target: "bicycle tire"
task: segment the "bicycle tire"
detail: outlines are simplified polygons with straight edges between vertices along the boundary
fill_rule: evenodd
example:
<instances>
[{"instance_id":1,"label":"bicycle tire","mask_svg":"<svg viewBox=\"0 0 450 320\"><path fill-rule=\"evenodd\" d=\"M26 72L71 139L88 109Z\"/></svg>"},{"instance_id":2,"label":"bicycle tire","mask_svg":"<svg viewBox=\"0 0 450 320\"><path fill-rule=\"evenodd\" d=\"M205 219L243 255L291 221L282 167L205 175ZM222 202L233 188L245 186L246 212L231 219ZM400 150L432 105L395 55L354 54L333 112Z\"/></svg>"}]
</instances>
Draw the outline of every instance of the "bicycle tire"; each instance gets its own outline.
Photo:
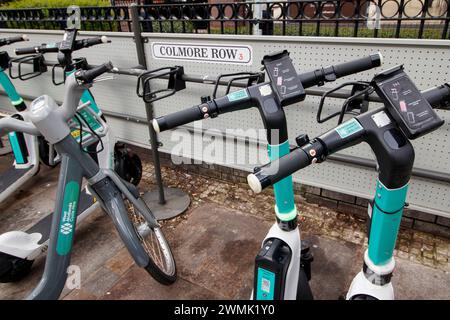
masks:
<instances>
[{"instance_id":1,"label":"bicycle tire","mask_svg":"<svg viewBox=\"0 0 450 320\"><path fill-rule=\"evenodd\" d=\"M164 285L169 285L175 282L177 278L177 270L175 260L171 249L161 229L158 227L150 228L142 214L126 199L126 204L130 219L134 227L136 234L149 258L149 262L145 269L155 280ZM149 248L149 244L145 240L142 234L147 232L146 236L150 235L154 235L154 239L157 239L158 246L158 250ZM160 254L159 259L152 255L152 253L156 253L157 250Z\"/></svg>"}]
</instances>

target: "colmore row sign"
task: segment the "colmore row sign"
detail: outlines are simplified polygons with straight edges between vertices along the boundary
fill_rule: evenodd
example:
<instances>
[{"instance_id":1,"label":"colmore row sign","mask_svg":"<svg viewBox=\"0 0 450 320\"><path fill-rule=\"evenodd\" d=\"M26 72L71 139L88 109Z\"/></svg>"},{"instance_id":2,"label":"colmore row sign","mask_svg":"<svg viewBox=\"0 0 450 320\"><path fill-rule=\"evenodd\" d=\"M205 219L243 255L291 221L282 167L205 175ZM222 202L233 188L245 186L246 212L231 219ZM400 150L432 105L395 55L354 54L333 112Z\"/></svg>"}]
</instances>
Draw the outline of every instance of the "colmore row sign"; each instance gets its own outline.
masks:
<instances>
[{"instance_id":1,"label":"colmore row sign","mask_svg":"<svg viewBox=\"0 0 450 320\"><path fill-rule=\"evenodd\" d=\"M179 60L204 62L238 64L241 65L252 65L252 46L234 45L197 44L177 43L169 43L153 42L151 44L152 58L157 59Z\"/></svg>"}]
</instances>

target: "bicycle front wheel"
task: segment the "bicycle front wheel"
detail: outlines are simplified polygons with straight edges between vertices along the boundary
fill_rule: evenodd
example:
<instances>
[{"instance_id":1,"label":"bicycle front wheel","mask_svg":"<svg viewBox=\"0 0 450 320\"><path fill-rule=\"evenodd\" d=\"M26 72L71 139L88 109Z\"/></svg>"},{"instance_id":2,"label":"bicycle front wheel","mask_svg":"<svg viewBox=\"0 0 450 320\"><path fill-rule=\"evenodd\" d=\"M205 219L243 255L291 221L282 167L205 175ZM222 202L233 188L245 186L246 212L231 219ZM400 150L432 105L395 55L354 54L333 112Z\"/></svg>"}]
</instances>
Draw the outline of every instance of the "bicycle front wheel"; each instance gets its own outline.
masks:
<instances>
[{"instance_id":1,"label":"bicycle front wheel","mask_svg":"<svg viewBox=\"0 0 450 320\"><path fill-rule=\"evenodd\" d=\"M130 201L126 200L128 214L143 248L149 256L149 264L145 268L153 278L162 284L167 285L174 283L177 278L176 264L170 247L162 231L159 227L150 227L148 223L144 217Z\"/></svg>"}]
</instances>

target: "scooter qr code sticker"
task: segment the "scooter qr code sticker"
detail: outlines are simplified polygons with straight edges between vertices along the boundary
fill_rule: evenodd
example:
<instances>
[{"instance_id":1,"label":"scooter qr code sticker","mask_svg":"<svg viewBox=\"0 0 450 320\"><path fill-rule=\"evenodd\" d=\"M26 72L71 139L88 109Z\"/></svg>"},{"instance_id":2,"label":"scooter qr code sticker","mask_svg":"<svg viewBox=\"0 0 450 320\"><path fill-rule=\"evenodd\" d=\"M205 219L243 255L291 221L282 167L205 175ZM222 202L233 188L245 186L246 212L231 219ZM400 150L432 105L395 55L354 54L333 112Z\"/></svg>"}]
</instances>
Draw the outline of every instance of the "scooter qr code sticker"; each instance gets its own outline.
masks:
<instances>
[{"instance_id":1,"label":"scooter qr code sticker","mask_svg":"<svg viewBox=\"0 0 450 320\"><path fill-rule=\"evenodd\" d=\"M266 279L267 278L262 278L261 290L265 292L270 292L270 280Z\"/></svg>"}]
</instances>

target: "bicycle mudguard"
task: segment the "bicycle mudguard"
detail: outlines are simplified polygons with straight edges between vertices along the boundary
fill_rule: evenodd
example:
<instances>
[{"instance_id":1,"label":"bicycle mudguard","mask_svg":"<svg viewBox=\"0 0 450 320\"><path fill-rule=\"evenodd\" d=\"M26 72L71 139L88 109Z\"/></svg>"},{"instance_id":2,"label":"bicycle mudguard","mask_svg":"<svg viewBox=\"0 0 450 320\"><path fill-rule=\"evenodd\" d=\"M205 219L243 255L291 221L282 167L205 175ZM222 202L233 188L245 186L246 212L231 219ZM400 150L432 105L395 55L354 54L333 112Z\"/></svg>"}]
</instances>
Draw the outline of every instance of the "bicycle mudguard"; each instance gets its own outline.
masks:
<instances>
[{"instance_id":1,"label":"bicycle mudguard","mask_svg":"<svg viewBox=\"0 0 450 320\"><path fill-rule=\"evenodd\" d=\"M117 195L122 194L118 189L114 182L108 177L107 177L90 186L96 196L102 203L105 210L111 218L121 238L129 252L132 256L137 265L144 268L148 266L150 260L148 255L140 244L140 240L137 236L137 232L133 225L129 219L127 210L122 197Z\"/></svg>"}]
</instances>

